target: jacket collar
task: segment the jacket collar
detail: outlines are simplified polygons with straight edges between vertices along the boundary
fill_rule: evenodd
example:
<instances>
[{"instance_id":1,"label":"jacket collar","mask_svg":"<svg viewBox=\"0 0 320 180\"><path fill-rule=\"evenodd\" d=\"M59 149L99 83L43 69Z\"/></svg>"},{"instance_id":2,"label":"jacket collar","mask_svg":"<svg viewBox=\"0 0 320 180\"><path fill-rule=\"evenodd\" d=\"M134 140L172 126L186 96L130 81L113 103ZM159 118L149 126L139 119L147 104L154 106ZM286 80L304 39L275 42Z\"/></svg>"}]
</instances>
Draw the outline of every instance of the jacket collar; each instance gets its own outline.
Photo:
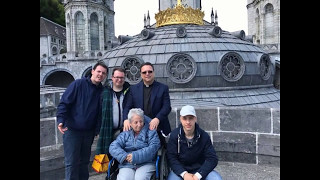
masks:
<instances>
[{"instance_id":1,"label":"jacket collar","mask_svg":"<svg viewBox=\"0 0 320 180\"><path fill-rule=\"evenodd\" d=\"M195 141L199 139L200 137L199 126L196 122L195 124L195 132L194 139ZM180 124L179 127L179 132L178 137L181 137L185 140L186 139L184 130L183 129L182 124Z\"/></svg>"}]
</instances>

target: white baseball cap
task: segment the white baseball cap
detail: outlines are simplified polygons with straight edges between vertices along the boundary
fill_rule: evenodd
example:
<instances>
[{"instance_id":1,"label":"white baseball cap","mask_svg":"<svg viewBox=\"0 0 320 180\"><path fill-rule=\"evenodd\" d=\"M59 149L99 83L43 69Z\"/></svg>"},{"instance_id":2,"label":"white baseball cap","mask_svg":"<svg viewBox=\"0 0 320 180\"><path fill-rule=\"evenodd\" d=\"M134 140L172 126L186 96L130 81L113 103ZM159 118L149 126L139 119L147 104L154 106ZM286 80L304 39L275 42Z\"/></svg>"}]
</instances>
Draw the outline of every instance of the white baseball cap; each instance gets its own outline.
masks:
<instances>
[{"instance_id":1,"label":"white baseball cap","mask_svg":"<svg viewBox=\"0 0 320 180\"><path fill-rule=\"evenodd\" d=\"M182 116L191 115L196 117L196 113L194 107L189 105L186 105L182 107L180 112L180 116Z\"/></svg>"}]
</instances>

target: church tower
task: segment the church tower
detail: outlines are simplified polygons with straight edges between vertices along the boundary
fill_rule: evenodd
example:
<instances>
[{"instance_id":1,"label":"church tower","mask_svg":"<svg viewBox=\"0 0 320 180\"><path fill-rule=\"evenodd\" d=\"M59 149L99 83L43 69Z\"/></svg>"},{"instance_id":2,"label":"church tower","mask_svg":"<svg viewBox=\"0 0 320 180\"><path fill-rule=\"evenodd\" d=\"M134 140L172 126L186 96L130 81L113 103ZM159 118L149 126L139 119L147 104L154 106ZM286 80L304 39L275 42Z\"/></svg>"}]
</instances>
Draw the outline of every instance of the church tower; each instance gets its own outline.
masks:
<instances>
[{"instance_id":1,"label":"church tower","mask_svg":"<svg viewBox=\"0 0 320 180\"><path fill-rule=\"evenodd\" d=\"M114 0L64 0L64 4L66 23L66 29L67 51L69 52L82 53L90 51L98 51L107 50L111 49L111 43L115 36L114 23Z\"/></svg>"},{"instance_id":2,"label":"church tower","mask_svg":"<svg viewBox=\"0 0 320 180\"><path fill-rule=\"evenodd\" d=\"M186 8L186 7L190 7L194 9L200 9L201 11L201 0L180 0L182 5ZM177 0L169 0L163 1L165 0L159 0L159 10L162 11L167 9L168 8L174 8L177 4Z\"/></svg>"},{"instance_id":3,"label":"church tower","mask_svg":"<svg viewBox=\"0 0 320 180\"><path fill-rule=\"evenodd\" d=\"M253 43L263 46L265 50L273 51L276 52L280 52L280 0L247 0L248 18L248 34L253 36Z\"/></svg>"}]
</instances>

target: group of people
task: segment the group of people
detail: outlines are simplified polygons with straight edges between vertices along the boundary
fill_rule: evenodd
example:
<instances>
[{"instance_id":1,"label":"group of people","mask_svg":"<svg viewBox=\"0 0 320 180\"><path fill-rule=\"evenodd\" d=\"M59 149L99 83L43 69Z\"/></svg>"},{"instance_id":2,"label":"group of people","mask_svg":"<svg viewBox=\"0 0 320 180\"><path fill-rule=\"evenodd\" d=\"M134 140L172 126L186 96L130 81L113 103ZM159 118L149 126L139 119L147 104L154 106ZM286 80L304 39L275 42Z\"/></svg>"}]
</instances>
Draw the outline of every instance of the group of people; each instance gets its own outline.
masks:
<instances>
[{"instance_id":1,"label":"group of people","mask_svg":"<svg viewBox=\"0 0 320 180\"><path fill-rule=\"evenodd\" d=\"M156 169L155 164L158 149L162 146L166 147L167 159L171 170L167 180L198 180L202 179L211 180L221 180L221 176L214 170L218 163L218 158L209 136L197 123L197 116L193 106L187 105L182 107L180 113L180 125L171 131L168 116L171 111L171 106L168 86L155 80L154 66L149 62L144 63L139 67L142 81L135 85L131 85L125 81L125 70L117 67L112 70L112 81L102 84L108 73L108 68L102 61L98 61L92 68L90 77L83 77L72 82L65 91L57 108L57 119L58 129L63 135L63 140L65 164L65 179L70 180L89 180L90 153L95 136L99 136L95 154L109 154L119 162L119 172L117 176L118 180L128 180L149 179ZM167 144L162 134L170 136Z\"/></svg>"}]
</instances>

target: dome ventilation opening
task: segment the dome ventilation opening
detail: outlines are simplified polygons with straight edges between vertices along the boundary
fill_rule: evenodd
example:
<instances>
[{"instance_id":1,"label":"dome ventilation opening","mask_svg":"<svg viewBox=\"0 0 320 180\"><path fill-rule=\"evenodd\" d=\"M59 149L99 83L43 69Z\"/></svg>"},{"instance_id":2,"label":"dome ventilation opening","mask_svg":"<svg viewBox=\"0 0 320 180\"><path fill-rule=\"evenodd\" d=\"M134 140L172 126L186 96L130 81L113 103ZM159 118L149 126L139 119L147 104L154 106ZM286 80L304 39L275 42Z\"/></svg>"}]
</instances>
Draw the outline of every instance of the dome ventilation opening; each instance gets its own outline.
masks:
<instances>
[{"instance_id":1,"label":"dome ventilation opening","mask_svg":"<svg viewBox=\"0 0 320 180\"><path fill-rule=\"evenodd\" d=\"M246 40L250 42L253 43L253 35L248 35L245 37L245 41Z\"/></svg>"},{"instance_id":2,"label":"dome ventilation opening","mask_svg":"<svg viewBox=\"0 0 320 180\"><path fill-rule=\"evenodd\" d=\"M121 45L127 41L133 39L133 37L132 36L128 36L127 34L127 36L123 35L119 35L118 37L120 45Z\"/></svg>"},{"instance_id":3,"label":"dome ventilation opening","mask_svg":"<svg viewBox=\"0 0 320 180\"><path fill-rule=\"evenodd\" d=\"M144 39L144 40L152 38L155 34L155 33L147 29L143 29L140 34L142 39Z\"/></svg>"},{"instance_id":4,"label":"dome ventilation opening","mask_svg":"<svg viewBox=\"0 0 320 180\"><path fill-rule=\"evenodd\" d=\"M240 40L245 40L245 38L246 36L244 31L242 30L239 31L231 32L232 35L236 37L242 39Z\"/></svg>"},{"instance_id":5,"label":"dome ventilation opening","mask_svg":"<svg viewBox=\"0 0 320 180\"><path fill-rule=\"evenodd\" d=\"M222 31L222 29L218 26L214 26L213 28L208 31L208 35L209 34L216 37L221 37Z\"/></svg>"}]
</instances>

